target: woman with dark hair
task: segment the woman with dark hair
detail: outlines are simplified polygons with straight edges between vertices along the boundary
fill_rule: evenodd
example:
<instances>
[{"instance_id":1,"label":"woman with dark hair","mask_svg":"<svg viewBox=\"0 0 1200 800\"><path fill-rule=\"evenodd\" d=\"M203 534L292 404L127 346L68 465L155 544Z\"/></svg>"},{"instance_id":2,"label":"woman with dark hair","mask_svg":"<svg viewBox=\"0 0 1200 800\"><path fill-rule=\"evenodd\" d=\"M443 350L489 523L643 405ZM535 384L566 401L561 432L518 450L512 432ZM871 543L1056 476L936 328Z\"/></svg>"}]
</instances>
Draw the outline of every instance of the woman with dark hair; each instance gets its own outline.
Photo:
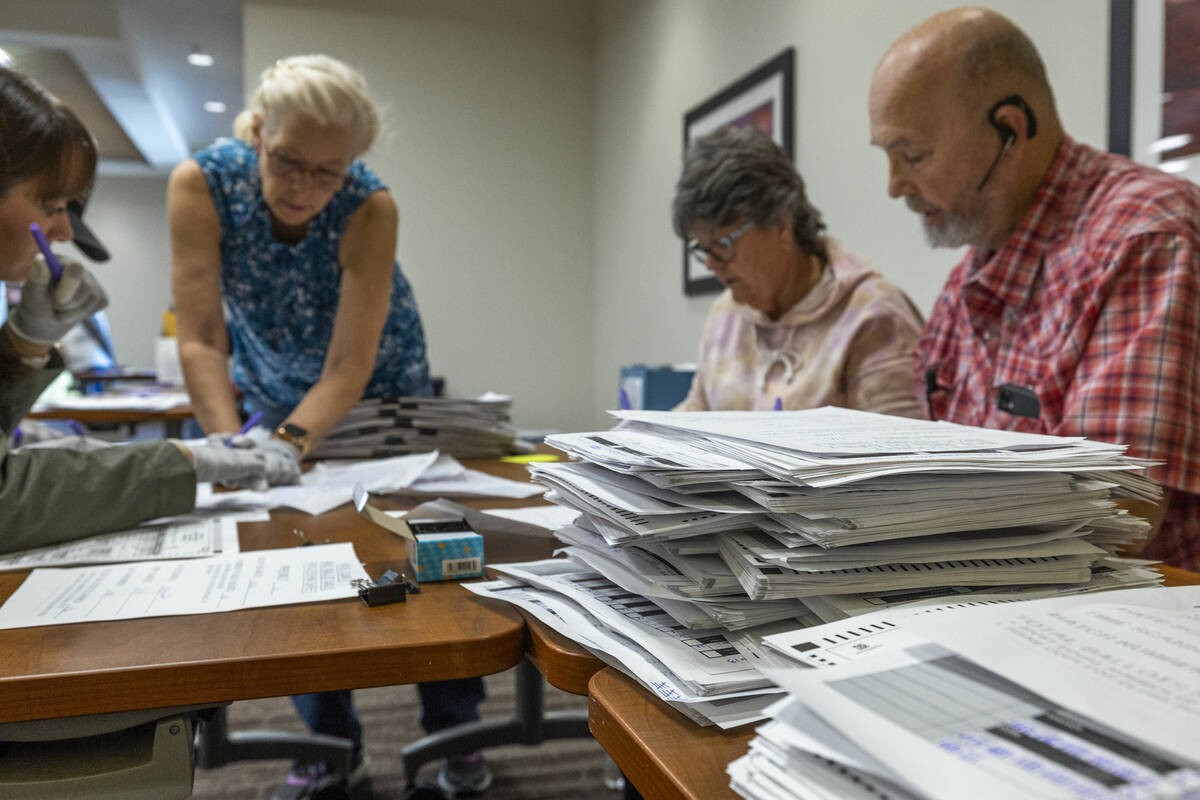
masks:
<instances>
[{"instance_id":1,"label":"woman with dark hair","mask_svg":"<svg viewBox=\"0 0 1200 800\"><path fill-rule=\"evenodd\" d=\"M710 269L727 289L711 306L701 343L697 371L688 396L675 411L801 409L830 405L911 417L923 417L912 387L912 349L922 325L919 313L905 294L825 234L820 212L808 201L803 181L784 152L762 132L751 128L719 130L697 139L689 149L672 207L675 232L687 240L690 256Z\"/></svg>"},{"instance_id":2,"label":"woman with dark hair","mask_svg":"<svg viewBox=\"0 0 1200 800\"><path fill-rule=\"evenodd\" d=\"M82 452L58 448L9 451L8 436L44 388L63 370L63 360L54 346L70 328L107 304L107 297L93 275L77 262L63 259L61 276L53 276L30 230L35 222L51 241L71 241L73 232L66 204L90 187L98 160L93 139L74 114L29 78L0 66L0 282L23 282L21 297L0 330L0 526L0 551L19 550L128 527L146 519L192 511L197 481L252 481L264 479L265 469L261 454L222 447L188 447L178 442L166 441Z\"/></svg>"}]
</instances>

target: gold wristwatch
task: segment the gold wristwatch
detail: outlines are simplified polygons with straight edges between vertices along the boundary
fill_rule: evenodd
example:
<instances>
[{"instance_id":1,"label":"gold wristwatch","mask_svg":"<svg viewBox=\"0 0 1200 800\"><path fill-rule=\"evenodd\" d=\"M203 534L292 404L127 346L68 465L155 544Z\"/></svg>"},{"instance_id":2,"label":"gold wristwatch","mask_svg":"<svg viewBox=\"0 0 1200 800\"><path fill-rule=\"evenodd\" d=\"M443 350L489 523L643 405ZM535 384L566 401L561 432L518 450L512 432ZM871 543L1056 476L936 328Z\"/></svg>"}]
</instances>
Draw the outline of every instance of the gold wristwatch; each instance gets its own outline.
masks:
<instances>
[{"instance_id":1,"label":"gold wristwatch","mask_svg":"<svg viewBox=\"0 0 1200 800\"><path fill-rule=\"evenodd\" d=\"M278 438L297 448L302 459L307 454L311 446L310 435L308 431L302 427L291 423L285 422L278 426L273 433L273 437Z\"/></svg>"}]
</instances>

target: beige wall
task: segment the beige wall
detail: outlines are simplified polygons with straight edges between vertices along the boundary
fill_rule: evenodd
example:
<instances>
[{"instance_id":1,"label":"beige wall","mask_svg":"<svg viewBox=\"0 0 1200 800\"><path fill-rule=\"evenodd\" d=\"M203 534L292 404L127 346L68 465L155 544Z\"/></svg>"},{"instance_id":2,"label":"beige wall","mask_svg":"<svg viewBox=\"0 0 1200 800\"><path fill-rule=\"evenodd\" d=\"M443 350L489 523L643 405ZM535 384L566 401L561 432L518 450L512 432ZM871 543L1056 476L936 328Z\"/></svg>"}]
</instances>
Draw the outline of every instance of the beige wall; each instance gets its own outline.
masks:
<instances>
[{"instance_id":1,"label":"beige wall","mask_svg":"<svg viewBox=\"0 0 1200 800\"><path fill-rule=\"evenodd\" d=\"M668 208L680 160L682 115L717 89L787 46L797 48L796 160L833 233L873 261L927 312L957 253L928 249L913 215L885 194L885 159L867 144L866 92L874 63L889 43L905 29L950 4L921 0L492 0L347 0L334 8L323 0L280 0L245 5L245 65L248 85L265 65L283 54L323 50L360 66L384 105L389 132L367 157L395 194L402 214L398 255L412 283L427 327L432 364L458 395L492 389L514 393L519 425L571 429L607 427L620 364L691 361L710 298L685 299L680 287L680 246L670 230ZM170 298L162 179L104 178L89 218L114 250L114 263L100 268L112 292L117 345L127 363L148 365L159 312ZM1007 0L991 4L1028 30L1044 54L1068 131L1083 140L1103 147L1107 100L1107 4L1092 0Z\"/></svg>"},{"instance_id":2,"label":"beige wall","mask_svg":"<svg viewBox=\"0 0 1200 800\"><path fill-rule=\"evenodd\" d=\"M127 366L154 367L154 342L160 331L161 313L171 305L169 246L165 208L166 178L100 176L84 218L110 252L110 262L95 264L72 252L95 271L110 296L110 304L107 313L113 332L114 347L120 363Z\"/></svg>"},{"instance_id":3,"label":"beige wall","mask_svg":"<svg viewBox=\"0 0 1200 800\"><path fill-rule=\"evenodd\" d=\"M884 157L868 145L867 92L874 65L890 42L921 19L956 4L921 0L742 0L600 0L596 62L595 339L596 423L602 422L601 409L613 406L618 366L635 361L654 363L692 360L711 297L688 299L682 294L680 244L670 229L669 205L680 162L683 113L717 90L788 46L796 47L795 149L797 164L832 234L872 261L927 312L958 253L927 248L915 216L886 196ZM1030 34L1044 56L1068 132L1085 141L1104 147L1107 106L1107 3L1090 0L1001 0L987 4L1010 17Z\"/></svg>"},{"instance_id":4,"label":"beige wall","mask_svg":"<svg viewBox=\"0 0 1200 800\"><path fill-rule=\"evenodd\" d=\"M491 389L512 394L518 426L575 429L586 425L592 405L592 45L591 3L493 2L357 2L344 3L246 3L244 65L249 89L265 65L286 54L320 51L347 61L364 71L374 96L384 104L386 134L365 159L390 187L401 211L398 259L412 283L426 327L432 370L447 377L450 393L466 396Z\"/></svg>"}]
</instances>

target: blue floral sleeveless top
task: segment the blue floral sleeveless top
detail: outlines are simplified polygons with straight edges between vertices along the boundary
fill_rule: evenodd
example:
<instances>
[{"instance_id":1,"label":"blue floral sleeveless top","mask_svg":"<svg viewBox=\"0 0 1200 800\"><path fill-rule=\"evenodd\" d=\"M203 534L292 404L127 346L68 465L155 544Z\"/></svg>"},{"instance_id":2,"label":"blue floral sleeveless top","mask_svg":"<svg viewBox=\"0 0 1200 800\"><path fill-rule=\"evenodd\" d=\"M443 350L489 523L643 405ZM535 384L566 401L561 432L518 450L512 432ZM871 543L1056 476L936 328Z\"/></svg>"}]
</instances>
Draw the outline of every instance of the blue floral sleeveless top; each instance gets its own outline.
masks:
<instances>
[{"instance_id":1,"label":"blue floral sleeveless top","mask_svg":"<svg viewBox=\"0 0 1200 800\"><path fill-rule=\"evenodd\" d=\"M308 225L306 237L294 246L272 239L270 214L262 196L257 152L241 140L221 139L193 156L203 170L221 225L221 283L232 346L234 382L252 404L292 409L319 379L331 339L338 304L341 273L338 257L340 241L351 216L373 192L386 188L380 179L357 159L350 168L345 185ZM431 392L422 324L410 286L397 263L393 273L390 309L377 351L375 367L363 397L427 395Z\"/></svg>"}]
</instances>

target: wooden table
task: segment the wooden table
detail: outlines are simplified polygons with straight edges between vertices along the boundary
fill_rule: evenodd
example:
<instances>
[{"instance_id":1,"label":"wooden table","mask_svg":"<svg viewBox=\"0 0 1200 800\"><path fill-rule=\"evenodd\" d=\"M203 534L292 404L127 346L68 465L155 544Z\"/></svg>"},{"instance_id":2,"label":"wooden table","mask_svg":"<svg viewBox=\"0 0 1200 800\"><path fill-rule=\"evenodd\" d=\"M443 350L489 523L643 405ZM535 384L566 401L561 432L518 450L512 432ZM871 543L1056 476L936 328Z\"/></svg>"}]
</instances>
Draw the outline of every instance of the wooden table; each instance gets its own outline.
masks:
<instances>
[{"instance_id":1,"label":"wooden table","mask_svg":"<svg viewBox=\"0 0 1200 800\"><path fill-rule=\"evenodd\" d=\"M87 623L0 631L0 723L169 706L200 704L337 689L368 687L489 674L516 666L526 651L524 619L509 604L478 598L456 583L427 584L406 602L368 609L356 598L321 603L249 609L223 613ZM369 565L399 558L401 546L393 535L366 520L347 505L325 514L275 513L270 522L240 524L243 550L295 546L292 528L301 528L314 543L353 541L359 558ZM549 538L487 535L485 542L489 561L526 560L549 556L554 544ZM509 478L525 479L524 467L492 461L464 461L464 465ZM25 572L0 573L0 603L16 590ZM522 506L541 501L488 499L463 502L474 507ZM414 505L420 500L380 501L395 508Z\"/></svg>"},{"instance_id":2,"label":"wooden table","mask_svg":"<svg viewBox=\"0 0 1200 800\"><path fill-rule=\"evenodd\" d=\"M700 727L660 701L634 681L613 668L605 667L592 677L589 684L589 726L595 738L605 749L626 777L644 797L656 800L735 800L739 797L730 788L725 768L729 762L745 754L755 733L755 725L747 725L729 731ZM1160 565L1158 569L1165 574L1165 585L1200 585L1200 574Z\"/></svg>"}]
</instances>

